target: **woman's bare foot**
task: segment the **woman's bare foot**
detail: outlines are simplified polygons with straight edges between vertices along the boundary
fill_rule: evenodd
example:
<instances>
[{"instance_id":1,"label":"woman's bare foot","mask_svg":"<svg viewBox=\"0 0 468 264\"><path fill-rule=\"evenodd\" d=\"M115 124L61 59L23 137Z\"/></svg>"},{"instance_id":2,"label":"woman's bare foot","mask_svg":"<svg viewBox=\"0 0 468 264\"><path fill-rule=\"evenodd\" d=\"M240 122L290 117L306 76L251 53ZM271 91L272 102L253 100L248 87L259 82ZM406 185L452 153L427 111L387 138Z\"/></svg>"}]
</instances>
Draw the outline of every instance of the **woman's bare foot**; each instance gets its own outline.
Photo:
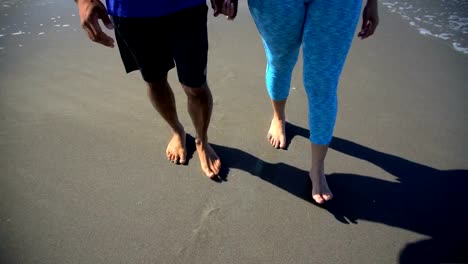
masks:
<instances>
[{"instance_id":1,"label":"woman's bare foot","mask_svg":"<svg viewBox=\"0 0 468 264\"><path fill-rule=\"evenodd\" d=\"M270 128L267 135L268 140L271 145L275 148L279 148L284 149L286 146L285 125L285 120L281 120L276 117L274 117L271 122Z\"/></svg>"},{"instance_id":2,"label":"woman's bare foot","mask_svg":"<svg viewBox=\"0 0 468 264\"><path fill-rule=\"evenodd\" d=\"M183 130L182 132L174 132L173 136L168 145L166 150L166 154L168 159L169 160L176 164L185 164L186 160L186 134Z\"/></svg>"},{"instance_id":3,"label":"woman's bare foot","mask_svg":"<svg viewBox=\"0 0 468 264\"><path fill-rule=\"evenodd\" d=\"M322 204L327 201L331 200L333 197L333 195L328 186L325 174L324 175L323 169L312 169L309 174L312 182L312 197L318 204Z\"/></svg>"},{"instance_id":4,"label":"woman's bare foot","mask_svg":"<svg viewBox=\"0 0 468 264\"><path fill-rule=\"evenodd\" d=\"M199 156L201 167L204 173L210 178L214 177L214 176L218 175L221 167L221 162L219 158L215 152L212 148L208 143L203 143L201 140L197 139L195 140L197 152Z\"/></svg>"}]
</instances>

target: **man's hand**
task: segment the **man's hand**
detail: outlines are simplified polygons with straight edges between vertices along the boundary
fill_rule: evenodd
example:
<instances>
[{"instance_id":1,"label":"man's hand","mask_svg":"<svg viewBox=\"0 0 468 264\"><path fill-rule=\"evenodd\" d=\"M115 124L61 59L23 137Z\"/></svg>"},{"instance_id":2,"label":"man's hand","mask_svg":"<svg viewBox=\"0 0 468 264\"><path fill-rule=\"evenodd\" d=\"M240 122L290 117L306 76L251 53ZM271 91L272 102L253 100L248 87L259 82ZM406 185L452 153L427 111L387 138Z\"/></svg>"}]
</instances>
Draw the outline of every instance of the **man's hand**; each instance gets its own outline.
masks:
<instances>
[{"instance_id":1,"label":"man's hand","mask_svg":"<svg viewBox=\"0 0 468 264\"><path fill-rule=\"evenodd\" d=\"M361 29L361 30L358 35L362 39L364 39L374 34L374 33L379 22L377 3L377 1L375 0L368 0L363 12L363 23Z\"/></svg>"},{"instance_id":2,"label":"man's hand","mask_svg":"<svg viewBox=\"0 0 468 264\"><path fill-rule=\"evenodd\" d=\"M224 15L230 20L234 20L237 14L238 4L238 0L211 0L211 5L214 11L214 16L216 17L220 14Z\"/></svg>"},{"instance_id":3,"label":"man's hand","mask_svg":"<svg viewBox=\"0 0 468 264\"><path fill-rule=\"evenodd\" d=\"M98 0L77 0L81 25L87 33L89 37L92 41L96 42L108 47L114 47L114 39L113 39L102 31L98 19L101 19L106 27L109 29L113 29L112 23L107 13L105 6Z\"/></svg>"}]
</instances>

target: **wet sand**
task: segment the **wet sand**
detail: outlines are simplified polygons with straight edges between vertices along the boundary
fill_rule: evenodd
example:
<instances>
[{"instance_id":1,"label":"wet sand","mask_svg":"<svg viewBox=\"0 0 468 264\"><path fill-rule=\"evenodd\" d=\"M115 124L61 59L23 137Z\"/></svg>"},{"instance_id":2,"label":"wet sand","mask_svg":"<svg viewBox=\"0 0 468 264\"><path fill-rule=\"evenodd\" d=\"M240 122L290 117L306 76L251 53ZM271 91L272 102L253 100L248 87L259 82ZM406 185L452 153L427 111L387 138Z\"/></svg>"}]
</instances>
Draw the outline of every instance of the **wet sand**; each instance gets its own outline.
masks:
<instances>
[{"instance_id":1,"label":"wet sand","mask_svg":"<svg viewBox=\"0 0 468 264\"><path fill-rule=\"evenodd\" d=\"M468 151L466 114L468 56L458 53L444 43L419 35L399 17L381 8L381 25L375 37L366 41L355 40L340 82L338 120L327 162L327 172L335 200L323 208L311 202L308 176L310 151L307 127L307 107L299 62L293 77L291 94L287 105L289 145L286 151L273 150L266 142L266 133L272 116L264 82L265 59L261 42L245 4L241 3L238 17L234 23L209 17L210 51L208 77L214 96L214 108L209 137L224 164L222 184L210 181L201 170L195 153L187 166L175 166L166 160L164 153L170 134L167 126L152 109L138 73L124 74L117 49L108 49L89 42L80 28L76 8L72 2L37 5L25 0L18 8L3 8L1 17L0 66L0 263L349 263L411 263L468 262L467 256L460 250L467 237L466 187L468 182ZM181 121L192 136L194 131L185 108L186 101L173 70L170 77L176 96ZM10 35L21 30L26 34Z\"/></svg>"}]
</instances>

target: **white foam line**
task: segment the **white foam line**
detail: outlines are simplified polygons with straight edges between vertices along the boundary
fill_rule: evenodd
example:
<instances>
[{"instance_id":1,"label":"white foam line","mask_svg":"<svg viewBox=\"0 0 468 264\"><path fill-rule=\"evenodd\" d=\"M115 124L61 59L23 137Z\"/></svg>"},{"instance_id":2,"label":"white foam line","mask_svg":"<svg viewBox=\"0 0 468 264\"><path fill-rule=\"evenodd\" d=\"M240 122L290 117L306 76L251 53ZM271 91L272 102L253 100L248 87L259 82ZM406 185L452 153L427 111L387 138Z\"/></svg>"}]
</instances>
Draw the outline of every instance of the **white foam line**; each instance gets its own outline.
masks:
<instances>
[{"instance_id":1,"label":"white foam line","mask_svg":"<svg viewBox=\"0 0 468 264\"><path fill-rule=\"evenodd\" d=\"M0 46L0 50L3 50L5 48L1 47Z\"/></svg>"},{"instance_id":2,"label":"white foam line","mask_svg":"<svg viewBox=\"0 0 468 264\"><path fill-rule=\"evenodd\" d=\"M462 52L466 54L468 54L468 48L466 48L462 47L460 43L453 43L452 45L454 49L460 52Z\"/></svg>"},{"instance_id":3,"label":"white foam line","mask_svg":"<svg viewBox=\"0 0 468 264\"><path fill-rule=\"evenodd\" d=\"M21 31L17 31L19 32L11 33L11 35L20 35L25 33Z\"/></svg>"},{"instance_id":4,"label":"white foam line","mask_svg":"<svg viewBox=\"0 0 468 264\"><path fill-rule=\"evenodd\" d=\"M418 29L420 34L425 35L429 35L434 36L434 34L433 34L428 30L424 28L420 28Z\"/></svg>"},{"instance_id":5,"label":"white foam line","mask_svg":"<svg viewBox=\"0 0 468 264\"><path fill-rule=\"evenodd\" d=\"M6 35L0 34L0 37L4 37Z\"/></svg>"},{"instance_id":6,"label":"white foam line","mask_svg":"<svg viewBox=\"0 0 468 264\"><path fill-rule=\"evenodd\" d=\"M62 27L69 27L71 25L67 24L63 24L65 25L62 25Z\"/></svg>"},{"instance_id":7,"label":"white foam line","mask_svg":"<svg viewBox=\"0 0 468 264\"><path fill-rule=\"evenodd\" d=\"M446 40L450 39L450 35L451 35L453 34L445 33L441 33L443 34L439 34L438 37L442 39Z\"/></svg>"},{"instance_id":8,"label":"white foam line","mask_svg":"<svg viewBox=\"0 0 468 264\"><path fill-rule=\"evenodd\" d=\"M38 35L44 35L46 33L44 32L39 32Z\"/></svg>"}]
</instances>

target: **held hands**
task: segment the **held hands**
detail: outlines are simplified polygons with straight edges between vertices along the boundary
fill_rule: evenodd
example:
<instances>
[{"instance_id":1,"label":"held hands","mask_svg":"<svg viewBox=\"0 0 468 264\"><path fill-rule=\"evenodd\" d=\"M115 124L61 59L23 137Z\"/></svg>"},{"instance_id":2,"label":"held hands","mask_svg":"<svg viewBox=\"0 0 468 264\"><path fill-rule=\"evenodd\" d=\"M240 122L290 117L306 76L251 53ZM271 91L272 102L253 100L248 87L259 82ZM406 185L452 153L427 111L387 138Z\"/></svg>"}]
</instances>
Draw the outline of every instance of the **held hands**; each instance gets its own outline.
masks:
<instances>
[{"instance_id":1,"label":"held hands","mask_svg":"<svg viewBox=\"0 0 468 264\"><path fill-rule=\"evenodd\" d=\"M211 5L214 11L214 16L216 17L220 14L224 15L226 16L228 20L234 20L237 14L238 4L238 0L209 0L211 1Z\"/></svg>"},{"instance_id":2,"label":"held hands","mask_svg":"<svg viewBox=\"0 0 468 264\"><path fill-rule=\"evenodd\" d=\"M365 39L374 34L374 33L379 22L378 12L377 1L375 0L368 0L363 12L363 23L361 29L361 30L357 36L362 38L360 39Z\"/></svg>"},{"instance_id":3,"label":"held hands","mask_svg":"<svg viewBox=\"0 0 468 264\"><path fill-rule=\"evenodd\" d=\"M105 6L98 0L77 0L77 2L81 24L83 28L87 33L90 39L95 42L99 43L105 46L113 48L114 46L114 40L112 38L102 31L98 21L100 18L108 29L113 29L113 25L107 13Z\"/></svg>"}]
</instances>

